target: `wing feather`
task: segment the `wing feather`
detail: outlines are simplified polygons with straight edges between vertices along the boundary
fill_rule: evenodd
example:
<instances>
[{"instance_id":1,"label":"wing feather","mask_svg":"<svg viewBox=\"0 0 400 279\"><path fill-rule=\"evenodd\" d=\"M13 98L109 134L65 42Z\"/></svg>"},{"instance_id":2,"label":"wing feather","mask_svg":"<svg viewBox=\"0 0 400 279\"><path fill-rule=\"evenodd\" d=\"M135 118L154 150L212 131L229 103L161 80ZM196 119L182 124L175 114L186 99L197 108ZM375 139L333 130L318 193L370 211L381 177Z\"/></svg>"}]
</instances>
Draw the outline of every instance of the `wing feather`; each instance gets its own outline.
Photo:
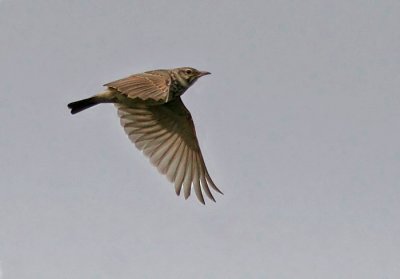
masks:
<instances>
[{"instance_id":1,"label":"wing feather","mask_svg":"<svg viewBox=\"0 0 400 279\"><path fill-rule=\"evenodd\" d=\"M150 105L142 103L125 105L123 104L116 104L121 124L132 142L150 159L151 163L175 185L175 190L178 196L182 190L186 199L190 196L192 187L198 200L204 204L205 203L203 193L210 199L215 201L209 187L218 192L222 193L212 180L208 172L203 159L196 135L195 128L190 113L186 108L180 98L161 105ZM121 84L122 88L130 82L124 81Z\"/></svg>"},{"instance_id":2,"label":"wing feather","mask_svg":"<svg viewBox=\"0 0 400 279\"><path fill-rule=\"evenodd\" d=\"M188 151L187 153L188 147L185 145L183 149L182 158L177 168L177 171L175 183L175 190L177 195L180 195L180 193L185 176L187 167L186 167L188 156Z\"/></svg>"},{"instance_id":3,"label":"wing feather","mask_svg":"<svg viewBox=\"0 0 400 279\"><path fill-rule=\"evenodd\" d=\"M192 152L193 156L193 180L192 178L193 183L193 187L195 191L195 193L198 199L201 203L205 204L204 198L202 194L200 183L199 166L197 158L197 154L194 152Z\"/></svg>"},{"instance_id":4,"label":"wing feather","mask_svg":"<svg viewBox=\"0 0 400 279\"><path fill-rule=\"evenodd\" d=\"M185 146L182 140L180 138L179 141L179 146L176 152L173 157L169 163L168 169L167 172L167 176L170 181L170 182L174 182L177 176L178 168L182 159Z\"/></svg>"},{"instance_id":5,"label":"wing feather","mask_svg":"<svg viewBox=\"0 0 400 279\"><path fill-rule=\"evenodd\" d=\"M177 152L181 142L178 135L177 134L174 141L161 160L160 159L159 165L159 169L162 174L167 174L167 172L176 153ZM168 179L170 178L167 175Z\"/></svg>"},{"instance_id":6,"label":"wing feather","mask_svg":"<svg viewBox=\"0 0 400 279\"><path fill-rule=\"evenodd\" d=\"M108 87L117 91L123 95L131 99L140 99L146 101L167 102L170 98L170 90L171 78L168 71L162 70L156 70L134 75L105 84L104 86Z\"/></svg>"},{"instance_id":7,"label":"wing feather","mask_svg":"<svg viewBox=\"0 0 400 279\"><path fill-rule=\"evenodd\" d=\"M192 154L193 154L192 150L188 149L187 162L185 168L186 168L185 175L183 183L184 195L185 199L186 199L190 196L191 190L191 186L193 178L192 176L193 174Z\"/></svg>"}]
</instances>

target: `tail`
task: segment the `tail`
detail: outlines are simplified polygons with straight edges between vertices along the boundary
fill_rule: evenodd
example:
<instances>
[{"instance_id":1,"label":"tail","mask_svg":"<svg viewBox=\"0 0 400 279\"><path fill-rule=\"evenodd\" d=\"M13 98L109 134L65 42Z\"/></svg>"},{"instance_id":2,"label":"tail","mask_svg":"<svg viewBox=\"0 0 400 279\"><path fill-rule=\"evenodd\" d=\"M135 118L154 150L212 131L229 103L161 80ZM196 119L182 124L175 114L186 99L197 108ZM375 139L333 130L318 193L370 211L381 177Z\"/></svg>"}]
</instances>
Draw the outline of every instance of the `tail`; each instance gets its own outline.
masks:
<instances>
[{"instance_id":1,"label":"tail","mask_svg":"<svg viewBox=\"0 0 400 279\"><path fill-rule=\"evenodd\" d=\"M72 109L71 110L71 114L75 114L100 103L98 98L94 97L90 97L90 98L85 99L74 102L68 104L68 108Z\"/></svg>"}]
</instances>

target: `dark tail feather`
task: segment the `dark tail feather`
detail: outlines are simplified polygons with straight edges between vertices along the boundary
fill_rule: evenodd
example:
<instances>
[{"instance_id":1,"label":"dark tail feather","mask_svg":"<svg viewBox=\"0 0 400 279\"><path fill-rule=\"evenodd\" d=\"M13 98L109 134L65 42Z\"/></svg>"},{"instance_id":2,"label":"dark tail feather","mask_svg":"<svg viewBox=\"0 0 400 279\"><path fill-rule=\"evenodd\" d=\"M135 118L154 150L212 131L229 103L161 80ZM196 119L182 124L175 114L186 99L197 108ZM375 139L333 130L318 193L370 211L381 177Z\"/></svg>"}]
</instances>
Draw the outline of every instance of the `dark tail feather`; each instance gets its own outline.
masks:
<instances>
[{"instance_id":1,"label":"dark tail feather","mask_svg":"<svg viewBox=\"0 0 400 279\"><path fill-rule=\"evenodd\" d=\"M96 97L91 97L86 99L85 99L74 102L68 104L68 108L72 109L71 110L71 114L75 114L93 106L99 104L99 103Z\"/></svg>"}]
</instances>

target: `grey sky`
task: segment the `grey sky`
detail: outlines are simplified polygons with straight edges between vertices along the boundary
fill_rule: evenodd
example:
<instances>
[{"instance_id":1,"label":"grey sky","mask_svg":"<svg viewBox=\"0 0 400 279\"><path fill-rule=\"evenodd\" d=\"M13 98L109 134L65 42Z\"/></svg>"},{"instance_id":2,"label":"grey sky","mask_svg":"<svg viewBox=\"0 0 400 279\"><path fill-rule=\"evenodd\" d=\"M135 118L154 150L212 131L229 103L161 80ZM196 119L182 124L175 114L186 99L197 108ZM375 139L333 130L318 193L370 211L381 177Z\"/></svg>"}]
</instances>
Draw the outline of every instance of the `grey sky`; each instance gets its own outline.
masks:
<instances>
[{"instance_id":1,"label":"grey sky","mask_svg":"<svg viewBox=\"0 0 400 279\"><path fill-rule=\"evenodd\" d=\"M186 1L118 1L2 0L0 4L0 116L2 120L0 140L0 259L4 279L13 278L273 278L281 279L304 278L400 278L400 133L399 129L400 109L400 1ZM198 81L182 98L194 117L201 148L212 177L226 195L216 195L217 202L202 206L193 195L188 201L176 197L173 187L130 142L120 125L113 105L102 105L74 116L69 115L66 103L98 93L104 83L141 71L190 65L213 74Z\"/></svg>"}]
</instances>

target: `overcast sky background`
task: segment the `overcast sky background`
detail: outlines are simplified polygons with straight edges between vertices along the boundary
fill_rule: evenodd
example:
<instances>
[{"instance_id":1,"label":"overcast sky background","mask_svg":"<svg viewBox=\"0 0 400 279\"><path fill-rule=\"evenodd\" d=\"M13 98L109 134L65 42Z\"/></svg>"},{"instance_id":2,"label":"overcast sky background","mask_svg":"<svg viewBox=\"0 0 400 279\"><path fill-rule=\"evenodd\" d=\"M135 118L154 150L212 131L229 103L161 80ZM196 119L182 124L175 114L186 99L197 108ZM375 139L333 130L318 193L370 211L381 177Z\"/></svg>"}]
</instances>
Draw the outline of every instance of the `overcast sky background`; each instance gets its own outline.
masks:
<instances>
[{"instance_id":1,"label":"overcast sky background","mask_svg":"<svg viewBox=\"0 0 400 279\"><path fill-rule=\"evenodd\" d=\"M104 278L361 278L400 279L400 5L400 1L318 1L190 1L180 0L158 1L120 1L2 0L0 4L0 187L0 259L3 279ZM190 65L213 74L198 81L182 98L194 118L201 147L210 173L225 195L216 195L217 203L208 202L204 207L192 196L187 201L175 195L174 188L130 142L119 124L113 105L102 105L73 116L69 114L66 103L90 96L102 90L102 84L137 72Z\"/></svg>"}]
</instances>

